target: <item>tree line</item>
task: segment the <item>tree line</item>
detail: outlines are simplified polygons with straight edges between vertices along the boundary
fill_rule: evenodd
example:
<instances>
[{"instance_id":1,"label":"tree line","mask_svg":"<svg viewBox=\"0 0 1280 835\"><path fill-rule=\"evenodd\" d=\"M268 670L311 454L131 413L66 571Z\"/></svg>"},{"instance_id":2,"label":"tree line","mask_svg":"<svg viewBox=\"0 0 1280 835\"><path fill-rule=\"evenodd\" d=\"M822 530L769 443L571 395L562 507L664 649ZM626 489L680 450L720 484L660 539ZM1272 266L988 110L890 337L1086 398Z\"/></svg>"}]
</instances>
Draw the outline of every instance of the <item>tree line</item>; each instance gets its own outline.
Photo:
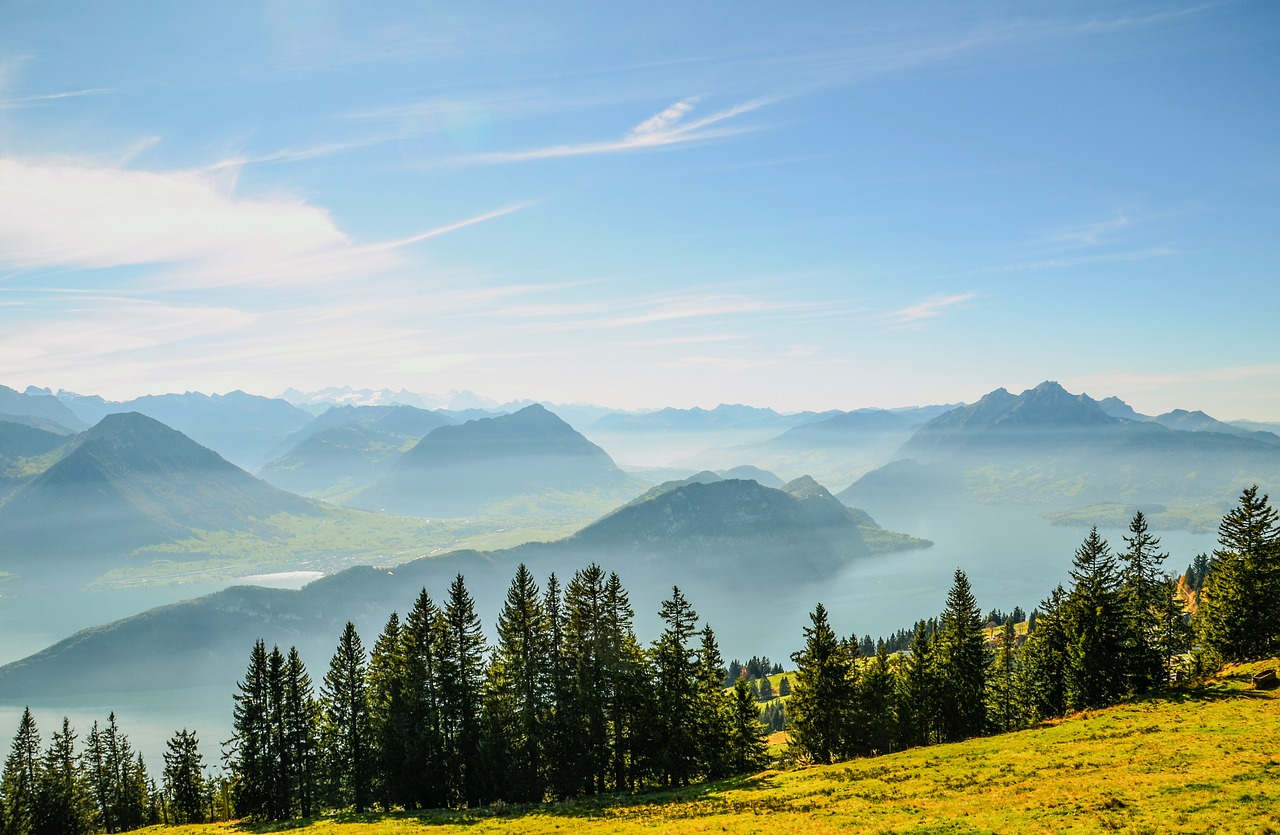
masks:
<instances>
[{"instance_id":1,"label":"tree line","mask_svg":"<svg viewBox=\"0 0 1280 835\"><path fill-rule=\"evenodd\" d=\"M456 576L440 605L423 589L403 621L393 612L368 654L354 626L348 622L317 693L295 649L285 653L257 642L235 699L234 736L229 751L236 813L255 820L308 817L323 809L410 809L510 802L524 803L687 784L757 769L764 764L763 724L745 677L725 690L726 669L712 628L698 625L699 616L677 586L661 605L662 633L650 647L641 646L632 629L633 609L618 576L593 565L576 572L563 589L553 573L542 591L523 564L510 584L496 627L497 643L488 647L463 577Z\"/></svg>"},{"instance_id":2,"label":"tree line","mask_svg":"<svg viewBox=\"0 0 1280 835\"><path fill-rule=\"evenodd\" d=\"M161 787L149 775L142 755L135 752L112 712L102 727L95 721L83 745L77 750L78 735L66 717L43 750L35 718L28 707L23 713L0 779L0 832L4 835L81 835L98 832L123 832L158 823L202 822L216 802L211 792L218 781L206 775L196 735L183 729L169 741Z\"/></svg>"},{"instance_id":3,"label":"tree line","mask_svg":"<svg viewBox=\"0 0 1280 835\"><path fill-rule=\"evenodd\" d=\"M798 669L787 711L794 754L803 759L826 762L1017 729L1073 711L1103 707L1132 697L1164 691L1181 681L1217 669L1222 662L1270 657L1280 651L1280 525L1268 498L1248 487L1219 525L1219 546L1210 557L1199 555L1182 580L1195 591L1192 616L1176 577L1160 567L1167 558L1141 511L1132 518L1122 551L1115 552L1094 527L1074 554L1070 588L1056 587L1028 617L1026 636L1019 636L1012 616L1006 617L993 642L987 641L986 626L965 573L957 568L943 613L936 619L917 622L904 649L891 655L889 642L881 640L873 657L865 658L865 639L838 638L821 603L816 607L804 632L804 648L791 657Z\"/></svg>"}]
</instances>

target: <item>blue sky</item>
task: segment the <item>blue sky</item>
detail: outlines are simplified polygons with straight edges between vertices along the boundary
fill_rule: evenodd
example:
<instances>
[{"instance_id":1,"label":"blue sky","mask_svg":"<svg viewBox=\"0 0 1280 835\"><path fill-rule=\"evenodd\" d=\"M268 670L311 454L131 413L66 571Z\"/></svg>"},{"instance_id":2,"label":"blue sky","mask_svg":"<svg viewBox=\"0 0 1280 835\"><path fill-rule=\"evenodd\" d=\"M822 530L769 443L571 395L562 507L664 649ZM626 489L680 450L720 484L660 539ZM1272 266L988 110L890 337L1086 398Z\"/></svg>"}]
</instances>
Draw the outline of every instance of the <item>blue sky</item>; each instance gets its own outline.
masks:
<instances>
[{"instance_id":1,"label":"blue sky","mask_svg":"<svg viewBox=\"0 0 1280 835\"><path fill-rule=\"evenodd\" d=\"M1017 391L1049 378L1097 397L1119 395L1144 412L1199 407L1218 417L1280 420L1280 253L1280 6L1273 3L835 3L802 9L761 3L527 4L276 2L93 4L10 0L0 5L0 383L62 388L116 398L178 390L277 392L340 385L596 403L626 408L744 403L792 410L971 401L999 385Z\"/></svg>"}]
</instances>

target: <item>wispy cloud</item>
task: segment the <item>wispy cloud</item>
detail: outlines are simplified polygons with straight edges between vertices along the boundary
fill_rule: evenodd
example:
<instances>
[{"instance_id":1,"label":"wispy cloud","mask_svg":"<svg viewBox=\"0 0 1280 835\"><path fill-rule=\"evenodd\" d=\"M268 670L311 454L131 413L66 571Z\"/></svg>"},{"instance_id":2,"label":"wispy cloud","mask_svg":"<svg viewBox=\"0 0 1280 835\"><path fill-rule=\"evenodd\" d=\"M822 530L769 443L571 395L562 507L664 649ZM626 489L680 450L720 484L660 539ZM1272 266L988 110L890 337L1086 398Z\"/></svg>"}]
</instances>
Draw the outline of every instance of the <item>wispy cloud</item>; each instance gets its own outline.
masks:
<instances>
[{"instance_id":1,"label":"wispy cloud","mask_svg":"<svg viewBox=\"0 0 1280 835\"><path fill-rule=\"evenodd\" d=\"M753 99L698 119L686 121L686 116L693 111L698 98L689 98L676 103L639 123L621 139L551 146L513 151L486 152L455 157L451 162L456 165L497 164L549 159L629 152L695 143L753 131L758 128L746 126L731 126L724 124L738 116L751 112L771 103L772 99Z\"/></svg>"},{"instance_id":2,"label":"wispy cloud","mask_svg":"<svg viewBox=\"0 0 1280 835\"><path fill-rule=\"evenodd\" d=\"M964 293L960 294L934 296L919 303L893 312L889 317L899 325L906 325L919 322L923 320L938 318L950 309L974 298L974 293Z\"/></svg>"},{"instance_id":3,"label":"wispy cloud","mask_svg":"<svg viewBox=\"0 0 1280 835\"><path fill-rule=\"evenodd\" d=\"M53 101L64 99L101 95L114 92L110 89L98 88L75 90L3 99L0 99L0 109L27 107L34 106Z\"/></svg>"},{"instance_id":4,"label":"wispy cloud","mask_svg":"<svg viewBox=\"0 0 1280 835\"><path fill-rule=\"evenodd\" d=\"M0 157L0 262L21 268L60 267L99 269L126 266L161 266L160 282L186 288L240 284L282 284L339 280L397 266L394 250L516 212L521 206L508 206L397 240L361 245L354 242L336 224L326 209L293 197L247 198L234 194L234 170L150 172L88 163L26 160Z\"/></svg>"}]
</instances>

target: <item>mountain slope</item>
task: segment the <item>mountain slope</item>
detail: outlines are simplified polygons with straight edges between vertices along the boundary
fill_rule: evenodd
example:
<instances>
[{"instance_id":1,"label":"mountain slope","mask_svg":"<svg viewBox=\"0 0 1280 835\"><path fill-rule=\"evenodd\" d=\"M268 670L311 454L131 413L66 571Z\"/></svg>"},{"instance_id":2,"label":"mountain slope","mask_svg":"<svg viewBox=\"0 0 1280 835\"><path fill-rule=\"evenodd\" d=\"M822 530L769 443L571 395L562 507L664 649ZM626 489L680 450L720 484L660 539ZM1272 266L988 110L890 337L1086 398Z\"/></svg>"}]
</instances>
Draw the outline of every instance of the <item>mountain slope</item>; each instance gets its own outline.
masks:
<instances>
[{"instance_id":1,"label":"mountain slope","mask_svg":"<svg viewBox=\"0 0 1280 835\"><path fill-rule=\"evenodd\" d=\"M605 452L541 405L532 405L512 414L436 428L396 461L388 473L350 501L355 506L413 516L456 516L476 513L489 504L524 494L553 491L578 492L624 487L628 480Z\"/></svg>"},{"instance_id":2,"label":"mountain slope","mask_svg":"<svg viewBox=\"0 0 1280 835\"><path fill-rule=\"evenodd\" d=\"M280 444L286 450L259 469L258 475L272 484L295 493L326 498L368 486L385 473L401 454L434 429L454 423L450 417L423 409L399 404L384 406L334 406Z\"/></svg>"},{"instance_id":3,"label":"mountain slope","mask_svg":"<svg viewBox=\"0 0 1280 835\"><path fill-rule=\"evenodd\" d=\"M0 669L0 698L55 692L92 692L137 687L164 688L203 683L232 684L242 672L247 650L258 637L285 646L296 643L308 659L324 658L346 619L369 633L382 625L391 610L409 607L420 588L427 587L438 600L454 575L463 573L484 621L491 622L517 564L524 561L540 579L555 571L564 583L577 570L593 562L619 574L637 607L637 629L657 631L655 610L676 581L709 622L726 629L735 624L736 640L749 643L753 635L772 628L766 618L743 625L743 601L760 596L775 602L813 594L842 569L873 552L923 547L930 543L879 529L865 514L845 508L811 479L789 484L790 493L742 480L722 480L709 483L692 482L637 504L626 505L564 540L490 552L463 551L413 561L390 569L355 568L321 579L297 591L235 588L81 632L33 656ZM191 661L178 666L170 662L177 656Z\"/></svg>"},{"instance_id":4,"label":"mountain slope","mask_svg":"<svg viewBox=\"0 0 1280 835\"><path fill-rule=\"evenodd\" d=\"M173 429L138 413L108 415L96 426L76 438L69 452L0 506L0 538L6 542L6 564L0 568L28 577L60 572L95 576L103 571L106 560L147 545L170 541L196 530L240 530L276 513L311 515L316 511L312 503L267 485Z\"/></svg>"},{"instance_id":5,"label":"mountain slope","mask_svg":"<svg viewBox=\"0 0 1280 835\"><path fill-rule=\"evenodd\" d=\"M88 424L82 421L56 397L41 393L21 393L13 389L0 385L0 414L44 419L64 428L65 431L76 432L88 428Z\"/></svg>"},{"instance_id":6,"label":"mountain slope","mask_svg":"<svg viewBox=\"0 0 1280 835\"><path fill-rule=\"evenodd\" d=\"M1243 484L1256 483L1269 490L1280 486L1280 446L1262 439L1212 431L1184 431L1167 428L1156 421L1132 421L1111 416L1087 395L1071 395L1055 383L1047 382L1016 396L1000 388L972 405L949 412L925 424L898 450L899 459L914 459L914 464L897 463L866 475L841 494L841 498L876 510L893 500L919 505L963 498L985 502L1043 503L1059 507L1078 507L1107 502L1146 503L1178 506L1217 506L1231 501Z\"/></svg>"}]
</instances>

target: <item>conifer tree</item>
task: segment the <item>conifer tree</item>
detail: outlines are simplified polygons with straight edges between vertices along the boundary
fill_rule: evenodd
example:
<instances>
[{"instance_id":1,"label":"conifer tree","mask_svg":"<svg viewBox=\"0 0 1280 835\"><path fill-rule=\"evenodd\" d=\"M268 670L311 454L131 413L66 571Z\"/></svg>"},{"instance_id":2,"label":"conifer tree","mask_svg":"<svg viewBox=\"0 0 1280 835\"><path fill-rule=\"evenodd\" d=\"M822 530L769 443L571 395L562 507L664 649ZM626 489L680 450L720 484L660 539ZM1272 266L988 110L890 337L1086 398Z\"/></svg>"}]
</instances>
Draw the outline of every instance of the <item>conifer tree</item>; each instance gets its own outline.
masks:
<instances>
[{"instance_id":1,"label":"conifer tree","mask_svg":"<svg viewBox=\"0 0 1280 835\"><path fill-rule=\"evenodd\" d=\"M1198 618L1202 641L1226 660L1240 660L1270 656L1280 647L1280 526L1276 510L1270 506L1268 495L1259 496L1255 485L1244 490L1237 505L1223 518L1219 528L1219 548L1215 550L1201 596Z\"/></svg>"},{"instance_id":2,"label":"conifer tree","mask_svg":"<svg viewBox=\"0 0 1280 835\"><path fill-rule=\"evenodd\" d=\"M982 617L965 573L957 568L937 637L935 661L939 682L937 697L939 725L943 741L957 741L983 733L986 729L985 698L989 659Z\"/></svg>"},{"instance_id":3,"label":"conifer tree","mask_svg":"<svg viewBox=\"0 0 1280 835\"><path fill-rule=\"evenodd\" d=\"M899 730L899 740L904 747L929 745L936 740L937 728L937 679L934 664L933 644L928 624L922 620L915 624L908 652L900 665L897 680L897 695Z\"/></svg>"},{"instance_id":4,"label":"conifer tree","mask_svg":"<svg viewBox=\"0 0 1280 835\"><path fill-rule=\"evenodd\" d=\"M1068 664L1069 616L1067 591L1059 584L1033 613L1035 629L1030 631L1022 652L1021 676L1023 697L1027 710L1037 719L1046 719L1063 715L1066 709L1066 669Z\"/></svg>"},{"instance_id":5,"label":"conifer tree","mask_svg":"<svg viewBox=\"0 0 1280 835\"><path fill-rule=\"evenodd\" d=\"M730 774L750 773L764 767L767 761L767 749L764 728L760 720L759 709L750 693L745 676L740 676L735 682L730 696L728 745L726 756L726 768Z\"/></svg>"},{"instance_id":6,"label":"conifer tree","mask_svg":"<svg viewBox=\"0 0 1280 835\"><path fill-rule=\"evenodd\" d=\"M779 681L778 696L783 697L790 696L792 691L789 679L785 674Z\"/></svg>"},{"instance_id":7,"label":"conifer tree","mask_svg":"<svg viewBox=\"0 0 1280 835\"><path fill-rule=\"evenodd\" d=\"M76 735L72 729L68 719L64 717L61 730L54 733L50 745L43 756L40 782L37 790L32 835L81 835L94 831L93 807L86 778L75 750ZM0 832L5 830L0 824Z\"/></svg>"},{"instance_id":8,"label":"conifer tree","mask_svg":"<svg viewBox=\"0 0 1280 835\"><path fill-rule=\"evenodd\" d=\"M360 638L353 623L347 622L323 682L320 699L323 713L323 759L330 803L338 808L351 807L357 812L368 810L371 800L373 756L367 684L367 657Z\"/></svg>"},{"instance_id":9,"label":"conifer tree","mask_svg":"<svg viewBox=\"0 0 1280 835\"><path fill-rule=\"evenodd\" d=\"M471 596L467 590L463 576L459 574L451 584L441 619L440 642L438 650L438 673L444 768L450 783L450 802L476 804L483 800L484 778L481 759L481 711L484 676L485 642Z\"/></svg>"},{"instance_id":10,"label":"conifer tree","mask_svg":"<svg viewBox=\"0 0 1280 835\"><path fill-rule=\"evenodd\" d=\"M544 731L549 715L550 639L546 615L537 584L527 566L521 563L511 583L497 625L498 642L488 669L488 685L486 693L486 723L491 736L489 764L502 778L499 782L504 799L522 802L542 801L546 790L544 759Z\"/></svg>"},{"instance_id":11,"label":"conifer tree","mask_svg":"<svg viewBox=\"0 0 1280 835\"><path fill-rule=\"evenodd\" d=\"M548 578L543 607L546 614L548 639L550 704L551 712L547 721L544 738L550 790L553 796L562 800L572 796L578 792L577 774L572 761L574 733L573 717L574 691L570 658L566 643L566 620L563 597L557 576L553 572Z\"/></svg>"},{"instance_id":12,"label":"conifer tree","mask_svg":"<svg viewBox=\"0 0 1280 835\"><path fill-rule=\"evenodd\" d=\"M895 748L898 726L895 678L890 662L888 648L884 641L879 641L875 655L866 663L859 680L858 702L860 710L859 723L861 727L858 736L862 748L873 755L889 753Z\"/></svg>"},{"instance_id":13,"label":"conifer tree","mask_svg":"<svg viewBox=\"0 0 1280 835\"><path fill-rule=\"evenodd\" d=\"M278 646L274 646L267 660L267 726L267 760L266 785L262 788L267 797L267 816L271 819L284 819L289 817L294 804L293 789L290 779L292 775L292 765L285 747L286 730L284 705L286 681L286 661Z\"/></svg>"},{"instance_id":14,"label":"conifer tree","mask_svg":"<svg viewBox=\"0 0 1280 835\"><path fill-rule=\"evenodd\" d=\"M371 750L373 755L372 778L374 795L384 811L389 811L393 805L407 805L409 792L405 782L406 742L411 731L408 698L405 688L406 671L399 617L396 612L392 612L371 653L368 675Z\"/></svg>"},{"instance_id":15,"label":"conifer tree","mask_svg":"<svg viewBox=\"0 0 1280 835\"><path fill-rule=\"evenodd\" d=\"M234 783L234 803L238 815L251 820L271 819L274 799L272 795L276 766L272 756L271 736L272 730L269 662L264 642L260 639L254 643L244 681L238 682L233 713L234 736L229 744L230 764L238 779ZM100 805L105 807L105 801L100 798Z\"/></svg>"},{"instance_id":16,"label":"conifer tree","mask_svg":"<svg viewBox=\"0 0 1280 835\"><path fill-rule=\"evenodd\" d=\"M565 782L570 795L606 792L610 760L607 708L610 682L607 628L607 579L600 566L593 564L574 573L565 591L564 609L563 661L568 679L568 688L559 702L561 743L570 754Z\"/></svg>"},{"instance_id":17,"label":"conifer tree","mask_svg":"<svg viewBox=\"0 0 1280 835\"><path fill-rule=\"evenodd\" d=\"M287 814L295 812L305 818L311 817L314 811L319 783L318 742L317 738L319 710L314 694L312 682L295 647L291 647L286 660L284 698L284 730L283 750L291 769L286 781L292 786L295 802Z\"/></svg>"},{"instance_id":18,"label":"conifer tree","mask_svg":"<svg viewBox=\"0 0 1280 835\"><path fill-rule=\"evenodd\" d=\"M698 615L677 585L672 587L672 596L663 602L659 613L664 625L663 632L654 645L653 652L659 703L659 709L655 722L656 759L662 786L685 786L696 773L697 759L698 705L697 694L698 670L697 657L691 642L697 630Z\"/></svg>"},{"instance_id":19,"label":"conifer tree","mask_svg":"<svg viewBox=\"0 0 1280 835\"><path fill-rule=\"evenodd\" d=\"M697 655L696 716L698 728L699 768L701 773L711 778L720 778L731 772L727 759L731 732L729 705L722 683L726 673L722 657L712 628L706 624L701 633L701 644Z\"/></svg>"},{"instance_id":20,"label":"conifer tree","mask_svg":"<svg viewBox=\"0 0 1280 835\"><path fill-rule=\"evenodd\" d=\"M1159 613L1164 607L1167 585L1160 567L1168 555L1159 550L1160 540L1149 532L1147 520L1139 509L1135 514L1129 525L1130 536L1123 537L1127 548L1121 555L1124 566L1121 573L1120 600L1123 611L1123 651L1129 689L1138 694L1143 694L1163 685L1165 681L1165 662L1156 645Z\"/></svg>"},{"instance_id":21,"label":"conifer tree","mask_svg":"<svg viewBox=\"0 0 1280 835\"><path fill-rule=\"evenodd\" d=\"M1008 732L1021 727L1022 702L1019 691L1018 653L1014 621L1011 617L1005 620L997 639L991 673L988 679L987 711L991 726L996 732Z\"/></svg>"},{"instance_id":22,"label":"conifer tree","mask_svg":"<svg viewBox=\"0 0 1280 835\"><path fill-rule=\"evenodd\" d=\"M1068 631L1065 693L1067 705L1074 709L1106 706L1121 698L1125 691L1124 629L1125 623L1119 595L1120 580L1115 559L1107 542L1099 536L1095 526L1076 552L1071 573L1073 586L1068 597Z\"/></svg>"},{"instance_id":23,"label":"conifer tree","mask_svg":"<svg viewBox=\"0 0 1280 835\"><path fill-rule=\"evenodd\" d=\"M652 725L652 718L655 713L649 679L646 654L635 636L633 625L634 613L629 597L616 573L610 573L604 592L605 625L604 638L606 693L605 715L608 729L608 743L612 774L612 788L616 791L631 791L638 780L646 729Z\"/></svg>"},{"instance_id":24,"label":"conifer tree","mask_svg":"<svg viewBox=\"0 0 1280 835\"><path fill-rule=\"evenodd\" d=\"M804 629L805 646L802 650L793 654L791 658L796 665L796 680L788 708L792 728L791 745L816 763L828 763L851 756L849 741L855 714L857 681L854 666L854 656L847 645L838 640L829 623L826 609L820 602L811 614L811 625Z\"/></svg>"},{"instance_id":25,"label":"conifer tree","mask_svg":"<svg viewBox=\"0 0 1280 835\"><path fill-rule=\"evenodd\" d=\"M402 632L406 698L408 703L410 732L405 742L408 806L434 808L446 805L448 801L448 781L441 765L444 754L439 667L440 635L443 628L440 610L423 587L408 615Z\"/></svg>"},{"instance_id":26,"label":"conifer tree","mask_svg":"<svg viewBox=\"0 0 1280 835\"><path fill-rule=\"evenodd\" d=\"M183 729L169 739L164 757L164 782L173 824L203 823L205 819L203 759L198 750L198 739L196 734Z\"/></svg>"},{"instance_id":27,"label":"conifer tree","mask_svg":"<svg viewBox=\"0 0 1280 835\"><path fill-rule=\"evenodd\" d=\"M3 799L3 814L6 830L5 835L27 835L32 829L36 815L37 793L41 779L40 739L34 717L28 706L24 710L0 779L0 795Z\"/></svg>"}]
</instances>

